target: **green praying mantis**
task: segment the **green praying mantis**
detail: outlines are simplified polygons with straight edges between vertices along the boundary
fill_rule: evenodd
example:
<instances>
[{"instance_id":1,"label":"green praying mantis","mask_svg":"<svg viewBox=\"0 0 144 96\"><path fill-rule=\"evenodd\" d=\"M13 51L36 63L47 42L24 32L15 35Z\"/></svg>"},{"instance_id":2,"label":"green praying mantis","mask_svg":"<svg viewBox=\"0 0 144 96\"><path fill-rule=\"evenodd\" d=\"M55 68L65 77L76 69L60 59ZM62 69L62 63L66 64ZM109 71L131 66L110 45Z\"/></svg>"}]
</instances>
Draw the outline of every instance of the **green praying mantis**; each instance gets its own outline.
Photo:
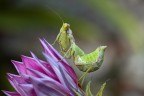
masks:
<instances>
[{"instance_id":1,"label":"green praying mantis","mask_svg":"<svg viewBox=\"0 0 144 96\"><path fill-rule=\"evenodd\" d=\"M104 58L104 54L105 50L107 47L108 46L101 46L99 47L94 51L88 54L85 54L83 50L79 47L76 45L75 40L73 36L72 31L70 28L70 25L67 23L63 23L63 24L58 35L57 35L56 39L53 44L54 45L56 41L59 43L61 51L64 55L64 58L73 58L74 63L80 71L86 72L87 73L95 71L99 69L103 62Z\"/></svg>"},{"instance_id":2,"label":"green praying mantis","mask_svg":"<svg viewBox=\"0 0 144 96\"><path fill-rule=\"evenodd\" d=\"M100 46L95 50L92 52L88 54L84 53L84 52L75 42L75 40L73 36L72 30L70 28L70 24L66 23L64 23L63 19L54 11L53 11L62 21L63 23L59 33L56 38L56 39L52 45L53 45L57 42L59 43L60 47L61 53L64 54L63 58L59 61L57 62L59 62L64 58L70 58L68 59L72 58L74 63L80 71L86 72L79 78L79 79L77 83L79 83L80 80L81 82L80 86L81 84L82 86L84 81L86 74L87 76L87 73L93 72L99 69L103 62L104 58L104 53L107 47L108 46ZM93 96L90 90L90 81L87 85L86 90L86 95L89 96ZM106 82L105 82L100 89L96 95L97 96L102 96L104 88L106 84ZM75 91L74 92L78 95L76 96L81 96L80 94Z\"/></svg>"}]
</instances>

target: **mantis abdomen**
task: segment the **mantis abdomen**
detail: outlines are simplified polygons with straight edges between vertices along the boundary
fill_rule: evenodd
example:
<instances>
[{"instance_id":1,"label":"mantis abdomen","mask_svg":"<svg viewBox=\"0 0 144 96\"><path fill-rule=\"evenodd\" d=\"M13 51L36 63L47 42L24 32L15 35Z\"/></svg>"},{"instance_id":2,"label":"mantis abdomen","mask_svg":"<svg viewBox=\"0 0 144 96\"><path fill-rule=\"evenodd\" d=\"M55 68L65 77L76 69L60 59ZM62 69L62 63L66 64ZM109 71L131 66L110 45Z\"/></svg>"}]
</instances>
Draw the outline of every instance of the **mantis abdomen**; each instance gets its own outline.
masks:
<instances>
[{"instance_id":1,"label":"mantis abdomen","mask_svg":"<svg viewBox=\"0 0 144 96\"><path fill-rule=\"evenodd\" d=\"M103 62L104 56L104 52L107 46L101 46L99 47L94 51L89 54L88 54L81 56L76 56L74 61L76 66L82 71L86 72L89 68L90 70L87 72L92 72L97 70L98 69L99 69Z\"/></svg>"}]
</instances>

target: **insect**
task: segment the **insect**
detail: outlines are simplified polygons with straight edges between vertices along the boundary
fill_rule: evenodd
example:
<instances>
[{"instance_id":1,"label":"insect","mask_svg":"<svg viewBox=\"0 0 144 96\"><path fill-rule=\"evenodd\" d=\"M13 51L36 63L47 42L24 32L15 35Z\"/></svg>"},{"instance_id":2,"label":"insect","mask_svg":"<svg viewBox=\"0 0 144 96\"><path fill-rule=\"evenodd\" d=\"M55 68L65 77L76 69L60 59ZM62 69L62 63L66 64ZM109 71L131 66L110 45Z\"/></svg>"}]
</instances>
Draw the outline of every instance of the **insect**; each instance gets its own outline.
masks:
<instances>
[{"instance_id":1,"label":"insect","mask_svg":"<svg viewBox=\"0 0 144 96\"><path fill-rule=\"evenodd\" d=\"M55 43L57 40L59 44L61 49L62 54L64 54L64 58L73 58L74 63L78 68L81 71L86 72L88 72L86 71L91 72L95 71L99 69L103 61L104 57L104 53L107 46L101 46L99 47L94 51L88 54L85 54L83 50L77 45L76 45L72 32L70 28L70 25L66 23L63 23L63 26L61 27L60 32L57 37L54 43Z\"/></svg>"},{"instance_id":2,"label":"insect","mask_svg":"<svg viewBox=\"0 0 144 96\"><path fill-rule=\"evenodd\" d=\"M62 21L63 23L62 28L61 26L60 31L56 38L56 39L53 44L54 46L55 42L58 42L60 46L61 52L63 55L64 53L64 58L73 58L74 63L78 68L79 70L87 73L95 71L99 69L103 61L104 57L104 53L107 46L101 46L99 47L94 51L88 54L85 54L83 50L77 45L76 46L75 40L73 36L72 30L70 29L70 25L68 23L64 23L63 19L57 14Z\"/></svg>"}]
</instances>

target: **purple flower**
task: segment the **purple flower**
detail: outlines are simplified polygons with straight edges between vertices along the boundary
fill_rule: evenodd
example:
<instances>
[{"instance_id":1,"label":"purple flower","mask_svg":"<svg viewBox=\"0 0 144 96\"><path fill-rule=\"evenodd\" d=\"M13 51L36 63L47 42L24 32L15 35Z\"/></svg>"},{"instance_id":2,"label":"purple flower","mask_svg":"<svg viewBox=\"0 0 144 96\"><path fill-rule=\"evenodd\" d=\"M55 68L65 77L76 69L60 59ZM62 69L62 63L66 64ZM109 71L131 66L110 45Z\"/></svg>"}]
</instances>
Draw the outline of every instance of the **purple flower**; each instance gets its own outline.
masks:
<instances>
[{"instance_id":1,"label":"purple flower","mask_svg":"<svg viewBox=\"0 0 144 96\"><path fill-rule=\"evenodd\" d=\"M16 75L8 73L7 76L7 77L9 81L16 91L17 92L2 91L8 96L76 96L76 94L80 96L85 96L83 92L79 86L78 85L78 79L74 71L71 66L67 63L65 59L61 59L63 58L48 42L44 39L40 39L40 41L42 45L44 50L43 54L46 59L46 61L43 61L39 59L31 52L32 57L22 56L21 55L22 62L20 62L12 60L12 62L14 65L19 74L20 75Z\"/></svg>"}]
</instances>

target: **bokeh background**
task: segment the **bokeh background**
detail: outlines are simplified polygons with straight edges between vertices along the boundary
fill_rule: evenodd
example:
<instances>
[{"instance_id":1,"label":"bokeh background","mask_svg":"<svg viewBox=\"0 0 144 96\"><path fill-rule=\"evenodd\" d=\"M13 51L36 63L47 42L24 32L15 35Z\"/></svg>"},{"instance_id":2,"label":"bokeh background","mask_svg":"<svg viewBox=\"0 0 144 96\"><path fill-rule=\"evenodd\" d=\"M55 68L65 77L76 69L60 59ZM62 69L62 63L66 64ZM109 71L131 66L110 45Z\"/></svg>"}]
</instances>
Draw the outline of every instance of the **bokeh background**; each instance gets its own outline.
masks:
<instances>
[{"instance_id":1,"label":"bokeh background","mask_svg":"<svg viewBox=\"0 0 144 96\"><path fill-rule=\"evenodd\" d=\"M104 62L102 66L98 71L88 74L84 86L90 79L92 82L91 88L94 95L103 83L103 82L107 81L107 85L104 92L104 96L144 96L144 31L144 1L142 0L0 0L0 64L0 90L14 90L8 82L6 78L6 72L18 74L15 69L11 62L11 59L17 60L21 61L20 56L25 55L30 56L30 51L32 51L41 59L45 60L41 53L42 49L39 40L40 37L45 37L52 44L57 35L62 24L61 20L55 13L55 12L61 16L65 22L69 23L73 32L77 44L87 53L91 52L101 45L107 45L108 47L106 51L105 58ZM83 74L74 65L71 60L68 60L75 70L79 76ZM59 50L58 44L53 46L58 50ZM1 91L0 96L4 96Z\"/></svg>"}]
</instances>

